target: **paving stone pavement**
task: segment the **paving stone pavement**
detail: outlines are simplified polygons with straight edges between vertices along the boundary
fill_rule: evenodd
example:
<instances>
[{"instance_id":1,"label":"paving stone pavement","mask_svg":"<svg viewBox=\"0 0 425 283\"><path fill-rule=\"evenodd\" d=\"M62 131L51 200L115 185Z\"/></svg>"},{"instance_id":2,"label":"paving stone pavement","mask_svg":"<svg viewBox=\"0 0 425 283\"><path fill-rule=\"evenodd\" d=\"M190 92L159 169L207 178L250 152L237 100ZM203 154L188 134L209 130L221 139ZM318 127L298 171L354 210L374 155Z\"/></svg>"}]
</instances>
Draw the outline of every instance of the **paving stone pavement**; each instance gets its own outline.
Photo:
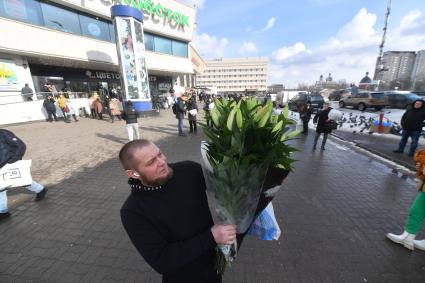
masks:
<instances>
[{"instance_id":1,"label":"paving stone pavement","mask_svg":"<svg viewBox=\"0 0 425 283\"><path fill-rule=\"evenodd\" d=\"M359 153L354 148L330 139L325 151L311 151L313 135L292 141L300 151L294 155L297 160L294 170L283 183L283 188L274 201L275 213L282 230L281 240L268 242L247 237L236 260L224 275L224 282L425 282L425 252L418 251L411 252L385 239L385 232L401 232L409 207L416 194L415 181L409 178L405 179L391 172L391 167L372 157ZM28 146L26 157L33 159L33 175L36 180L49 185L50 189L45 201L32 202L29 194L19 190L10 193L15 200L11 207L12 217L0 223L0 282L160 282L160 277L144 262L130 242L120 223L119 209L129 192L123 172L116 157L118 151L127 139L124 124L82 118L80 122L71 124L42 122L7 127L25 140ZM142 136L154 140L163 150L171 162L188 159L198 161L200 156L199 147L203 135L180 137L176 135L176 121L168 109L160 117L141 119Z\"/></svg>"}]
</instances>

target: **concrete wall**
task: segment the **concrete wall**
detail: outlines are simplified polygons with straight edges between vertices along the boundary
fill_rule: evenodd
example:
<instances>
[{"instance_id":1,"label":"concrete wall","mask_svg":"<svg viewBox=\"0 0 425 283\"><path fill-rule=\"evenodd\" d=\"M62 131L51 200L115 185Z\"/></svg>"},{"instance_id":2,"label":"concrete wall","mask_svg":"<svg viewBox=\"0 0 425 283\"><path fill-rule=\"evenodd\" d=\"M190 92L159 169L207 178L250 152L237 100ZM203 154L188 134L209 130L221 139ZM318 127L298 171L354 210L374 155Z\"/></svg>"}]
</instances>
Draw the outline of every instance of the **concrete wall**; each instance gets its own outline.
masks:
<instances>
[{"instance_id":1,"label":"concrete wall","mask_svg":"<svg viewBox=\"0 0 425 283\"><path fill-rule=\"evenodd\" d=\"M17 103L0 105L0 125L19 123L41 120L45 120L47 117L46 111L43 107L43 100L36 101ZM90 113L90 109L88 103L88 98L83 98L81 99L72 99L69 104L74 108L77 115L78 115L78 109L85 106L87 113ZM62 117L62 113L58 106L56 112L58 117Z\"/></svg>"}]
</instances>

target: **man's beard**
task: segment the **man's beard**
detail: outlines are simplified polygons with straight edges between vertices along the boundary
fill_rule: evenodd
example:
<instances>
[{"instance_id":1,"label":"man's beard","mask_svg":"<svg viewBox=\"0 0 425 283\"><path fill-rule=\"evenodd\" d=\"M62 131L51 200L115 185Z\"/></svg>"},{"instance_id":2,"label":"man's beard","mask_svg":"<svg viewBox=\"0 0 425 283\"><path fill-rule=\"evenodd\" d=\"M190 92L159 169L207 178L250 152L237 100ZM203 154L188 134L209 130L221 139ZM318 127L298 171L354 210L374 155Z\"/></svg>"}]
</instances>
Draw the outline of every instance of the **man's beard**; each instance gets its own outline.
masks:
<instances>
[{"instance_id":1,"label":"man's beard","mask_svg":"<svg viewBox=\"0 0 425 283\"><path fill-rule=\"evenodd\" d=\"M162 178L157 179L154 185L158 186L163 185L164 185L173 177L173 173L174 173L172 168L168 166L168 175Z\"/></svg>"}]
</instances>

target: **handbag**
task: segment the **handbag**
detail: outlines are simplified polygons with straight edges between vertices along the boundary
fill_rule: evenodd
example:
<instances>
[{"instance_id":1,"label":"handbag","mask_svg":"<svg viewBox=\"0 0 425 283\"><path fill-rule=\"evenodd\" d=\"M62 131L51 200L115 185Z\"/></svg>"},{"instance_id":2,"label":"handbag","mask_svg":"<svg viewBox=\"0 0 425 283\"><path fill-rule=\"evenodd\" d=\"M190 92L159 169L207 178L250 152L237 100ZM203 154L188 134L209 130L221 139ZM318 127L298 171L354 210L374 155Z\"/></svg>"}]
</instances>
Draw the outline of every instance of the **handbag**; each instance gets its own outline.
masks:
<instances>
[{"instance_id":1,"label":"handbag","mask_svg":"<svg viewBox=\"0 0 425 283\"><path fill-rule=\"evenodd\" d=\"M67 113L70 111L69 107L66 105L64 109L64 112Z\"/></svg>"},{"instance_id":2,"label":"handbag","mask_svg":"<svg viewBox=\"0 0 425 283\"><path fill-rule=\"evenodd\" d=\"M331 119L330 121L325 123L325 129L328 131L336 130L338 126L338 125L336 121Z\"/></svg>"},{"instance_id":3,"label":"handbag","mask_svg":"<svg viewBox=\"0 0 425 283\"><path fill-rule=\"evenodd\" d=\"M197 109L192 109L188 111L190 115L195 116L197 115Z\"/></svg>"}]
</instances>

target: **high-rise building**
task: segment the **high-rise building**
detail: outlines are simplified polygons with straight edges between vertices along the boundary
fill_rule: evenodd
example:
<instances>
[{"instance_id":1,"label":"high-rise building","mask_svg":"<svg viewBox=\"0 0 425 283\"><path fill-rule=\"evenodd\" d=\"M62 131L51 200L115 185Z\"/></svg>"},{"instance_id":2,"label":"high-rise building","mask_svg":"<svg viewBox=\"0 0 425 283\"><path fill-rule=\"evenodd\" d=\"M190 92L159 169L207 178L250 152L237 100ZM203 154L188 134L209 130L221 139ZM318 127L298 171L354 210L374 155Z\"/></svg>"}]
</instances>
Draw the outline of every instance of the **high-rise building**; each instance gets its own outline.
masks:
<instances>
[{"instance_id":1,"label":"high-rise building","mask_svg":"<svg viewBox=\"0 0 425 283\"><path fill-rule=\"evenodd\" d=\"M268 58L260 57L255 57L253 58L242 58L222 59L218 59L206 61L206 68L202 74L197 76L197 87L217 87L218 93L228 93L250 91L267 91L267 80Z\"/></svg>"},{"instance_id":2,"label":"high-rise building","mask_svg":"<svg viewBox=\"0 0 425 283\"><path fill-rule=\"evenodd\" d=\"M411 80L412 78L412 89L417 90L425 91L425 50L417 51L415 63L413 68L412 75Z\"/></svg>"},{"instance_id":3,"label":"high-rise building","mask_svg":"<svg viewBox=\"0 0 425 283\"><path fill-rule=\"evenodd\" d=\"M382 66L376 66L376 71L375 78L381 81L381 85L384 85L388 87L392 88L391 85L396 85L402 88L410 88L410 83L412 71L415 63L416 55L415 51L388 51L383 53Z\"/></svg>"}]
</instances>

